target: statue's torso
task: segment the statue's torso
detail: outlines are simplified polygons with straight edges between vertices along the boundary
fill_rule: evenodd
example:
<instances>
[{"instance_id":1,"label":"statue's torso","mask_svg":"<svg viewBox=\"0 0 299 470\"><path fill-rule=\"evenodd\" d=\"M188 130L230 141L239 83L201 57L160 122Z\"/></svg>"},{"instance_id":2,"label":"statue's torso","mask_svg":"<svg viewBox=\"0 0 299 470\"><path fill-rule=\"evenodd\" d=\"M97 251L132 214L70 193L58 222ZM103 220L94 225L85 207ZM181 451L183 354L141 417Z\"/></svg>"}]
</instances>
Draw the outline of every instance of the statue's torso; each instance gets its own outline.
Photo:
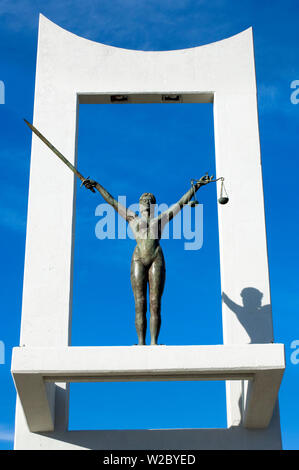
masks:
<instances>
[{"instance_id":1,"label":"statue's torso","mask_svg":"<svg viewBox=\"0 0 299 470\"><path fill-rule=\"evenodd\" d=\"M161 233L159 233L159 229L157 219L148 219L136 218L130 225L135 237L137 245L135 248L132 259L132 261L140 261L146 266L150 266L155 259L161 258L161 262L165 263L162 250L159 241L161 237Z\"/></svg>"}]
</instances>

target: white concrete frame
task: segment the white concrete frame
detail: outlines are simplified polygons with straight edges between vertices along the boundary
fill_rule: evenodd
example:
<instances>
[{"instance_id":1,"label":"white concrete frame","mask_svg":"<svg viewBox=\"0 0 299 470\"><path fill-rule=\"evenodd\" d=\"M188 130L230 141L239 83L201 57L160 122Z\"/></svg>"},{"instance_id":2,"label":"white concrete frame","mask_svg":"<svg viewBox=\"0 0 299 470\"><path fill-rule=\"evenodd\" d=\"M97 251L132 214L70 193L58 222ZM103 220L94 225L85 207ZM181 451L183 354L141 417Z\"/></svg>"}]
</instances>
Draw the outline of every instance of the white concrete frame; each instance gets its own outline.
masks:
<instances>
[{"instance_id":1,"label":"white concrete frame","mask_svg":"<svg viewBox=\"0 0 299 470\"><path fill-rule=\"evenodd\" d=\"M222 312L224 345L205 347L215 364L206 357L206 366L196 353L199 347L193 346L198 365L191 362L199 380L207 368L226 379L228 429L210 430L117 431L67 431L68 388L65 384L45 385L45 377L50 381L63 374L66 383L86 369L91 348L69 348L71 319L75 192L75 181L71 172L52 156L50 150L33 135L32 144L20 347L14 351L13 373L17 389L26 410L27 422L18 397L16 413L15 448L123 448L185 449L190 448L281 448L278 405L269 424L265 429L249 430L242 426L250 416L257 416L261 401L266 407L268 415L275 401L284 367L282 345L270 345L273 339L259 138L252 28L232 37L215 43L184 50L157 52L125 50L86 40L60 28L41 15L39 31L34 110L34 125L75 164L76 160L77 125L79 103L108 103L112 94L126 94L129 102L163 102L163 95L180 94L182 102L213 102L217 174L225 177L230 198L229 205L218 207L219 225L221 280L222 291L236 304L223 304ZM25 405L29 390L46 389L40 394L41 406L39 412L49 422L55 412L55 431L47 433L30 432L28 427L37 408ZM240 306L240 293L247 286L262 292L264 306L261 311ZM190 366L186 347L182 346L178 355L184 367ZM129 362L122 364L131 370L137 352L133 347ZM77 370L73 365L72 360L78 353L83 369ZM152 358L157 354L168 354L150 347L145 354ZM265 400L263 387L274 390L269 401ZM93 362L93 373L98 377L103 367ZM54 359L58 350L62 355L62 367ZM266 379L262 388L256 387L257 377ZM222 346L227 363L221 363L219 350ZM269 350L276 350L276 359L269 361ZM233 365L231 346L239 360ZM239 380L230 380L233 367ZM245 366L250 372L250 378L243 374ZM115 352L117 360L123 357ZM251 406L246 410L246 400ZM110 371L111 363L105 366ZM263 426L270 420L264 419ZM103 348L97 348L100 355Z\"/></svg>"}]
</instances>

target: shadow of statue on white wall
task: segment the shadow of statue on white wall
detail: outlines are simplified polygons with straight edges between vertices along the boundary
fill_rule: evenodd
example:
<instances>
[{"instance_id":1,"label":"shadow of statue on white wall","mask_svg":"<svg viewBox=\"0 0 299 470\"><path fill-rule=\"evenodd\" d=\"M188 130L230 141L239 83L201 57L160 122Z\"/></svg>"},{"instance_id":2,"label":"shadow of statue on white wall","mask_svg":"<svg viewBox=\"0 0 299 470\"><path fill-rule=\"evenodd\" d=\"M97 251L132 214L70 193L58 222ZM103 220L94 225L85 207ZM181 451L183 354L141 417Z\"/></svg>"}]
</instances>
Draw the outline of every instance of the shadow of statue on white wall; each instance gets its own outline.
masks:
<instances>
[{"instance_id":1,"label":"shadow of statue on white wall","mask_svg":"<svg viewBox=\"0 0 299 470\"><path fill-rule=\"evenodd\" d=\"M223 292L222 299L227 306L237 317L249 336L250 342L260 344L273 342L272 310L270 304L266 305L262 305L263 293L257 289L252 287L246 287L241 291L240 296L241 296L243 305L238 304L232 300Z\"/></svg>"}]
</instances>

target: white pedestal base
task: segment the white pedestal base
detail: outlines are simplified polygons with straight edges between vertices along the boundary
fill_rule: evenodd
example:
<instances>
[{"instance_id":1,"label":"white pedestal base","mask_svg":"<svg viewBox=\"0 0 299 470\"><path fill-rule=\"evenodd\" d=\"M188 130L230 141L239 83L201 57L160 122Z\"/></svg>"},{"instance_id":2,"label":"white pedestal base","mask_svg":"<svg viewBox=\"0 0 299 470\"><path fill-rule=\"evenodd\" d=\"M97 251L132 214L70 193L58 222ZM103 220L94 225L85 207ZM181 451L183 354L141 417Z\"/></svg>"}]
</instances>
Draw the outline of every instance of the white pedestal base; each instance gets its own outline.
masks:
<instances>
[{"instance_id":1,"label":"white pedestal base","mask_svg":"<svg viewBox=\"0 0 299 470\"><path fill-rule=\"evenodd\" d=\"M213 346L147 346L113 347L17 348L13 350L12 372L29 430L33 432L55 431L55 396L57 387L55 383L107 381L194 380L243 380L242 425L247 428L266 428L271 420L285 366L284 353L284 346L280 344L253 345ZM120 444L118 438L122 439L126 433L133 436L140 431L97 431L105 443L109 435L113 437L113 442ZM164 430L159 434L170 436L177 436L174 431ZM222 436L225 430L215 430L216 436ZM187 435L191 430L176 431L181 435ZM153 431L141 431L142 436L149 432L153 436ZM192 430L199 434L203 430ZM237 431L229 431L231 436ZM72 432L68 435L80 435Z\"/></svg>"}]
</instances>

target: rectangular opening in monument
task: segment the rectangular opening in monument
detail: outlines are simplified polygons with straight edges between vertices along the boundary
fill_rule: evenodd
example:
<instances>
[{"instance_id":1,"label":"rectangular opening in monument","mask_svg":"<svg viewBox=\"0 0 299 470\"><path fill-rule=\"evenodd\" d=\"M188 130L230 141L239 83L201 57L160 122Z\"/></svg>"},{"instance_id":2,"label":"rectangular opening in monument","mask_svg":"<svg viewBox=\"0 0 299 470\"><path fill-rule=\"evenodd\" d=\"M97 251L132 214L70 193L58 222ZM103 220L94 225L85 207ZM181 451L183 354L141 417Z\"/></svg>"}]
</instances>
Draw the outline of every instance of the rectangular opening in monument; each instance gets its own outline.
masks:
<instances>
[{"instance_id":1,"label":"rectangular opening in monument","mask_svg":"<svg viewBox=\"0 0 299 470\"><path fill-rule=\"evenodd\" d=\"M226 415L225 382L211 381L172 381L170 382L122 382L114 383L108 382L88 384L72 383L70 389L69 430L77 430L166 429L223 428L227 428Z\"/></svg>"},{"instance_id":2,"label":"rectangular opening in monument","mask_svg":"<svg viewBox=\"0 0 299 470\"><path fill-rule=\"evenodd\" d=\"M146 192L154 193L158 206L162 211L178 200L190 187L190 178L199 178L207 172L215 175L215 166L212 104L182 103L142 104L80 104L79 109L78 138L78 168L84 176L88 176L97 181L116 198L121 197L121 202L134 211L138 211L139 196ZM103 199L99 193L94 194L81 186L79 179L77 185L72 324L72 345L131 345L137 342L135 327L134 299L130 279L130 269L132 254L136 245L132 232L127 225ZM196 195L199 205L194 208L187 206L169 224L160 243L166 263L166 280L162 300L162 322L159 339L161 344L176 345L222 344L221 298L216 183L212 183L198 190ZM148 301L147 316L149 317L150 306ZM147 343L151 340L147 331Z\"/></svg>"}]
</instances>

